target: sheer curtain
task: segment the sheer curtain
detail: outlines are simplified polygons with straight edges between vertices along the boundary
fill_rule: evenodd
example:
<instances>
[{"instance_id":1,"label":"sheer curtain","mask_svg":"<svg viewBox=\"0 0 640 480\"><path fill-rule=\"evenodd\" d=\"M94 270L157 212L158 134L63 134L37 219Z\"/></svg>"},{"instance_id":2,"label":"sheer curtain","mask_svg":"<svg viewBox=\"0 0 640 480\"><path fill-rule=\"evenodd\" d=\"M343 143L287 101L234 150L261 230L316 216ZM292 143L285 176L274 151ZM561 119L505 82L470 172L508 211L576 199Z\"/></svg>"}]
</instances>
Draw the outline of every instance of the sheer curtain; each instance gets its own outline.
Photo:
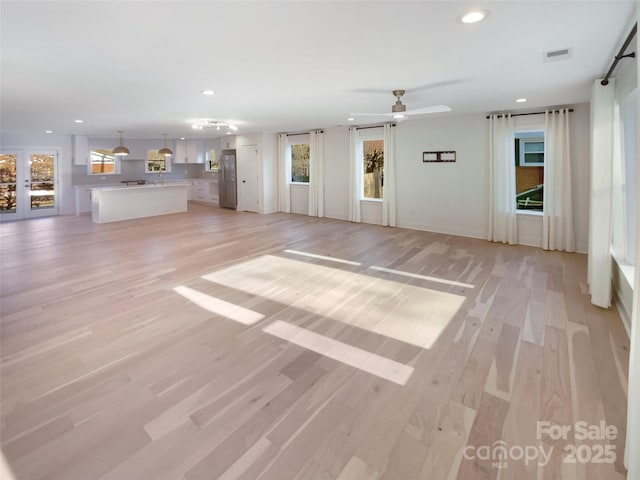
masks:
<instances>
[{"instance_id":1,"label":"sheer curtain","mask_svg":"<svg viewBox=\"0 0 640 480\"><path fill-rule=\"evenodd\" d=\"M546 250L558 250L570 252L575 251L575 239L574 234L569 136L569 112L565 109L561 109L557 112L545 111L545 158L543 199L544 203L542 248Z\"/></svg>"},{"instance_id":2,"label":"sheer curtain","mask_svg":"<svg viewBox=\"0 0 640 480\"><path fill-rule=\"evenodd\" d=\"M489 190L490 200L488 241L516 244L517 240L515 180L515 134L513 122L511 115L491 115L490 120L490 186Z\"/></svg>"},{"instance_id":3,"label":"sheer curtain","mask_svg":"<svg viewBox=\"0 0 640 480\"><path fill-rule=\"evenodd\" d=\"M279 141L278 160L279 164L279 212L291 213L291 201L290 188L291 178L290 151L290 147L288 141L288 136L285 134L279 134Z\"/></svg>"},{"instance_id":4,"label":"sheer curtain","mask_svg":"<svg viewBox=\"0 0 640 480\"><path fill-rule=\"evenodd\" d=\"M310 131L310 150L309 165L310 169L309 188L309 206L308 215L311 216L323 217L323 205L324 201L323 196L324 185L323 181L324 177L324 155L323 151L324 143L324 136L322 130Z\"/></svg>"},{"instance_id":5,"label":"sheer curtain","mask_svg":"<svg viewBox=\"0 0 640 480\"><path fill-rule=\"evenodd\" d=\"M611 293L612 263L611 254L612 228L612 192L614 109L614 98L615 80L610 78L608 86L602 86L599 79L595 81L592 92L591 101L591 179L588 259L588 280L592 304L608 309L611 304Z\"/></svg>"},{"instance_id":6,"label":"sheer curtain","mask_svg":"<svg viewBox=\"0 0 640 480\"><path fill-rule=\"evenodd\" d=\"M361 211L360 200L362 189L362 175L360 171L363 167L363 161L362 154L358 148L358 132L356 127L349 128L350 138L349 163L349 220L353 222L361 223Z\"/></svg>"},{"instance_id":7,"label":"sheer curtain","mask_svg":"<svg viewBox=\"0 0 640 480\"><path fill-rule=\"evenodd\" d=\"M396 171L395 148L395 126L391 124L384 124L384 153L383 176L384 185L383 190L382 219L382 225L396 227Z\"/></svg>"}]
</instances>

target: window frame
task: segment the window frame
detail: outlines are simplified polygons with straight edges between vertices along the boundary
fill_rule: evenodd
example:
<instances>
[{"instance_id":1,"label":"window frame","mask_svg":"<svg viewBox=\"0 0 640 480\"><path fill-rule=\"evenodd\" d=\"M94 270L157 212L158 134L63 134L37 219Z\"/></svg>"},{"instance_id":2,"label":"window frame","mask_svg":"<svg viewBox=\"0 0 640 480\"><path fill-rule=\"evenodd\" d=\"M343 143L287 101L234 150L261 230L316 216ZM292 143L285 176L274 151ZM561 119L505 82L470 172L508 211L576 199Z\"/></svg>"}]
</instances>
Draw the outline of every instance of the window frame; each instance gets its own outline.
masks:
<instances>
[{"instance_id":1,"label":"window frame","mask_svg":"<svg viewBox=\"0 0 640 480\"><path fill-rule=\"evenodd\" d=\"M529 125L516 126L514 134L514 144L517 139L520 145L517 163L517 167L539 167L546 168L545 162L521 163L523 156L522 140L538 142L542 141L544 144L543 152L546 151L546 133L544 124L527 124ZM524 209L518 208L517 200L518 194L516 190L514 200L516 203L516 214L521 215L543 216L545 207L543 200L542 210ZM514 168L514 175L512 180L514 185L514 191L517 184L517 172ZM546 175L543 175L543 189L544 187L544 182ZM525 137L519 137L518 134L525 134ZM534 136L526 134L539 134ZM514 157L514 164L516 159Z\"/></svg>"},{"instance_id":2,"label":"window frame","mask_svg":"<svg viewBox=\"0 0 640 480\"><path fill-rule=\"evenodd\" d=\"M93 172L93 167L94 163L93 159L94 153L106 156L106 153L101 153L100 151L108 152L113 150L102 148L91 148L89 154L89 160L87 163L87 174L91 176L119 175L121 174L121 159L118 155L110 154L113 158L113 162L114 168L112 172ZM104 164L104 158L103 161Z\"/></svg>"},{"instance_id":3,"label":"window frame","mask_svg":"<svg viewBox=\"0 0 640 480\"><path fill-rule=\"evenodd\" d=\"M291 134L287 139L288 146L287 151L287 160L289 164L289 168L291 173L291 178L287 180L289 180L290 185L299 185L310 186L311 174L309 170L309 181L293 181L293 161L292 146L297 145L310 145L310 134ZM309 169L310 171L310 164Z\"/></svg>"},{"instance_id":4,"label":"window frame","mask_svg":"<svg viewBox=\"0 0 640 480\"><path fill-rule=\"evenodd\" d=\"M540 138L518 138L520 146L519 151L519 166L524 167L535 167L539 166L543 167L545 166L544 159L545 150L544 145L545 147L544 137ZM543 145L542 152L526 152L525 149L526 144L531 144L533 143L542 143ZM526 162L526 155L532 153L536 153L534 154L543 153L543 162Z\"/></svg>"},{"instance_id":5,"label":"window frame","mask_svg":"<svg viewBox=\"0 0 640 480\"><path fill-rule=\"evenodd\" d=\"M147 155L145 161L145 174L171 173L171 155L164 155L164 158L160 159L152 158L150 157L158 155L159 149L147 149ZM164 161L164 170L149 170L149 162L158 162L160 161Z\"/></svg>"},{"instance_id":6,"label":"window frame","mask_svg":"<svg viewBox=\"0 0 640 480\"><path fill-rule=\"evenodd\" d=\"M384 130L383 126L378 128L362 129L358 130L357 159L359 167L358 170L361 177L361 182L360 200L368 202L383 202L384 198L384 188L382 191L382 196L379 198L365 196L365 174L364 141L381 141L383 144L383 156L384 154ZM384 173L384 165L382 170Z\"/></svg>"}]
</instances>

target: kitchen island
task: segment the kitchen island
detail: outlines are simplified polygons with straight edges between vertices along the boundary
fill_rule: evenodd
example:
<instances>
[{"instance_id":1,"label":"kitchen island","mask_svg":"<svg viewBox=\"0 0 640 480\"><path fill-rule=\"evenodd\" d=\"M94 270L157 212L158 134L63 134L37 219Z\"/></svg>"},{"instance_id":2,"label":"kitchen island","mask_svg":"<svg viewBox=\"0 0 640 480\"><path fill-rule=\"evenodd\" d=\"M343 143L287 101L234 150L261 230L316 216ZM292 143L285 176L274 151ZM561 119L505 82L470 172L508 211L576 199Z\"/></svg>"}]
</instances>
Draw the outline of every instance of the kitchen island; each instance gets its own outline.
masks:
<instances>
[{"instance_id":1,"label":"kitchen island","mask_svg":"<svg viewBox=\"0 0 640 480\"><path fill-rule=\"evenodd\" d=\"M93 188L91 192L92 210L92 220L97 223L102 223L182 212L187 212L188 183L167 183L163 184L127 186L113 186Z\"/></svg>"}]
</instances>

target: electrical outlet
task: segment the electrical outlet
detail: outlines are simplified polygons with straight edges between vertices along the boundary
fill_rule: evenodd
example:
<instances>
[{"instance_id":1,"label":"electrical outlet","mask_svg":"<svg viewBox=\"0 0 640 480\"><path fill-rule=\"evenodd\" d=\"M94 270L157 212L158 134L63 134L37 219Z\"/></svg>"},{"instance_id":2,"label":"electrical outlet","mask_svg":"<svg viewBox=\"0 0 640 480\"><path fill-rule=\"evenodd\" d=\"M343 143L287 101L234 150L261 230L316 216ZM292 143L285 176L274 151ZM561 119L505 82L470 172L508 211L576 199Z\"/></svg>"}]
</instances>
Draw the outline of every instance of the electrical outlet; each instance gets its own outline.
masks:
<instances>
[{"instance_id":1,"label":"electrical outlet","mask_svg":"<svg viewBox=\"0 0 640 480\"><path fill-rule=\"evenodd\" d=\"M188 174L188 170L186 168L184 171L185 176L186 175Z\"/></svg>"}]
</instances>

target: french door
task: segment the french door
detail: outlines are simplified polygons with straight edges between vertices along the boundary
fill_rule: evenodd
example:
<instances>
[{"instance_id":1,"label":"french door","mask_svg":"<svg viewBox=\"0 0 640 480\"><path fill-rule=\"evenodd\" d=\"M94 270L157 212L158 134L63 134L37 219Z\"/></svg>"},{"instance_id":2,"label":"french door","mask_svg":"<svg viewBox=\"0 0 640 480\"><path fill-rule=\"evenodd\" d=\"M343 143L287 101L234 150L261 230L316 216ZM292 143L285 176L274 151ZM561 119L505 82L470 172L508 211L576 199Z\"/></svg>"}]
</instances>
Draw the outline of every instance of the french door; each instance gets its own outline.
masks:
<instances>
[{"instance_id":1,"label":"french door","mask_svg":"<svg viewBox=\"0 0 640 480\"><path fill-rule=\"evenodd\" d=\"M37 150L6 150L0 151L0 221L58 215L57 175L58 167L58 153L56 149Z\"/></svg>"}]
</instances>

